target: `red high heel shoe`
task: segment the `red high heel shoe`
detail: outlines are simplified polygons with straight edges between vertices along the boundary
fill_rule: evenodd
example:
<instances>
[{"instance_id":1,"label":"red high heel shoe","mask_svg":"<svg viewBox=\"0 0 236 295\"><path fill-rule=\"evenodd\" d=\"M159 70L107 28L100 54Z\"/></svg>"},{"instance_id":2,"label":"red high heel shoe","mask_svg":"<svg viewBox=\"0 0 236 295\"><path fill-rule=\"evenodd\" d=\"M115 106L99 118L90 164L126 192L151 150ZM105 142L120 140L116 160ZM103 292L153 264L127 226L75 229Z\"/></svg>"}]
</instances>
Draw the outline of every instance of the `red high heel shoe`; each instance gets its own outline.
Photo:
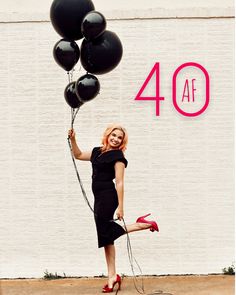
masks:
<instances>
[{"instance_id":1,"label":"red high heel shoe","mask_svg":"<svg viewBox=\"0 0 236 295\"><path fill-rule=\"evenodd\" d=\"M122 289L121 288L121 278L117 273L116 279L117 280L113 283L112 288L109 288L108 284L106 284L103 288L103 293L109 293L113 292L114 287L118 282L118 290Z\"/></svg>"},{"instance_id":2,"label":"red high heel shoe","mask_svg":"<svg viewBox=\"0 0 236 295\"><path fill-rule=\"evenodd\" d=\"M144 223L151 224L150 231L155 232L153 231L158 231L159 233L159 229L157 223L154 221L148 221L144 219L146 217L152 214L148 214L143 216L142 216L137 219L136 222L139 223Z\"/></svg>"}]
</instances>

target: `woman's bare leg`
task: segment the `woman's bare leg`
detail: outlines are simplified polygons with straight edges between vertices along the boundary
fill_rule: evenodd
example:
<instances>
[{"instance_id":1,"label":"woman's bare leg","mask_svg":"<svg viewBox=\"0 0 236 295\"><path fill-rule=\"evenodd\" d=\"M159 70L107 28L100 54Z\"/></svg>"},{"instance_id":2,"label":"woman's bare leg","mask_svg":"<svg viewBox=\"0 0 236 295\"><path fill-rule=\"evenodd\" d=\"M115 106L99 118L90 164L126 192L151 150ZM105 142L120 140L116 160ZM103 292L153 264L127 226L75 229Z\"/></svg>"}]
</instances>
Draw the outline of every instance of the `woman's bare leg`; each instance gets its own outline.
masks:
<instances>
[{"instance_id":1,"label":"woman's bare leg","mask_svg":"<svg viewBox=\"0 0 236 295\"><path fill-rule=\"evenodd\" d=\"M113 282L117 281L116 280L116 275L115 256L115 246L111 244L104 247L105 255L107 264L108 274L108 287L111 288L112 288ZM126 225L126 228L128 233L142 230L148 229L152 226L150 224L140 223L133 223L135 224Z\"/></svg>"},{"instance_id":2,"label":"woman's bare leg","mask_svg":"<svg viewBox=\"0 0 236 295\"><path fill-rule=\"evenodd\" d=\"M133 223L135 224L126 225L126 229L125 226L122 227L126 230L125 231L127 230L128 233L132 232L137 231L148 229L151 227L151 224L143 223Z\"/></svg>"},{"instance_id":3,"label":"woman's bare leg","mask_svg":"<svg viewBox=\"0 0 236 295\"><path fill-rule=\"evenodd\" d=\"M115 257L115 246L111 244L104 247L106 260L107 264L108 274L108 287L111 288L112 288L113 282L117 281L116 280L116 274Z\"/></svg>"}]
</instances>

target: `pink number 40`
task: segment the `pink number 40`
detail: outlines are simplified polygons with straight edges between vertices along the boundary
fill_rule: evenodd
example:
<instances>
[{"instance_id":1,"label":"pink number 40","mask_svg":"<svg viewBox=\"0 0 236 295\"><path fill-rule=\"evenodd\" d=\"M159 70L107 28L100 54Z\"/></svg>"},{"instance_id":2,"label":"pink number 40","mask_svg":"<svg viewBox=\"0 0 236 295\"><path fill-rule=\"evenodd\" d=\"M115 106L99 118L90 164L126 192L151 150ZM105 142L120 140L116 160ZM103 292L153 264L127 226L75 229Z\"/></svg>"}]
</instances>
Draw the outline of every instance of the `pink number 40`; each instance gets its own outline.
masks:
<instances>
[{"instance_id":1,"label":"pink number 40","mask_svg":"<svg viewBox=\"0 0 236 295\"><path fill-rule=\"evenodd\" d=\"M210 96L210 81L208 73L204 67L197 63L192 62L188 62L183 64L176 69L173 75L172 80L172 96L173 104L176 110L181 114L185 116L192 117L197 116L201 114L205 111L209 104ZM187 112L186 109L182 109L178 103L177 94L177 77L181 70L187 68L193 68L193 67L198 69L204 74L205 80L205 96L202 104L200 109L196 111L192 112ZM160 68L159 63L155 63L155 64L143 84L135 98L135 100L156 100L156 116L160 116L160 101L165 99L160 94ZM155 76L155 96L141 96L147 86L154 74ZM187 98L190 102L190 97L189 82L187 78L185 81L184 88L182 96L182 103L184 98ZM194 101L194 92L195 90L193 82L197 79L192 79L192 85L193 103Z\"/></svg>"}]
</instances>

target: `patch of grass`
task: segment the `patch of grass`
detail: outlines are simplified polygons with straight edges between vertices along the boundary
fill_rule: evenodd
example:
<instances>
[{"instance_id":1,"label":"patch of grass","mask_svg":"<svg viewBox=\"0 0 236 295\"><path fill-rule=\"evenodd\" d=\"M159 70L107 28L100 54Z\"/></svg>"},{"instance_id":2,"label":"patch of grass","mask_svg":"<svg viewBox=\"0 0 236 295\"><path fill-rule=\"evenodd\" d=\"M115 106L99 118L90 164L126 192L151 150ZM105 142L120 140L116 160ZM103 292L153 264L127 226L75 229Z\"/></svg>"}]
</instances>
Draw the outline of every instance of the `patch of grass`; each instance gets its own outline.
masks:
<instances>
[{"instance_id":1,"label":"patch of grass","mask_svg":"<svg viewBox=\"0 0 236 295\"><path fill-rule=\"evenodd\" d=\"M56 274L50 273L49 273L47 269L44 273L44 275L43 279L48 280L52 280L66 278L66 274L64 272L63 275L65 276L61 276L57 274L57 272L54 273Z\"/></svg>"},{"instance_id":2,"label":"patch of grass","mask_svg":"<svg viewBox=\"0 0 236 295\"><path fill-rule=\"evenodd\" d=\"M95 276L93 277L96 278L105 278L106 276L102 273L101 275Z\"/></svg>"},{"instance_id":3,"label":"patch of grass","mask_svg":"<svg viewBox=\"0 0 236 295\"><path fill-rule=\"evenodd\" d=\"M223 273L226 275L235 275L235 266L233 263L231 266L223 268Z\"/></svg>"}]
</instances>

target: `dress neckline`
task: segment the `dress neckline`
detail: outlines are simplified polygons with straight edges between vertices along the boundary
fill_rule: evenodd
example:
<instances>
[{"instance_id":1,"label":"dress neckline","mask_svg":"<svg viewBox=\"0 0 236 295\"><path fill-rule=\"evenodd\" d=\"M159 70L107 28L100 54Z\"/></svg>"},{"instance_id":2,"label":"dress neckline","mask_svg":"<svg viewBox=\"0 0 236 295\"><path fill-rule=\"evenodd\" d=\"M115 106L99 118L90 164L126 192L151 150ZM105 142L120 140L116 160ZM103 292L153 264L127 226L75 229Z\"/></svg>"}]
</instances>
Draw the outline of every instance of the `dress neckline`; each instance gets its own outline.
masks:
<instances>
[{"instance_id":1,"label":"dress neckline","mask_svg":"<svg viewBox=\"0 0 236 295\"><path fill-rule=\"evenodd\" d=\"M103 152L102 153L100 149L100 154L97 156L100 157L102 155L112 151L116 151L120 149L113 149Z\"/></svg>"}]
</instances>

